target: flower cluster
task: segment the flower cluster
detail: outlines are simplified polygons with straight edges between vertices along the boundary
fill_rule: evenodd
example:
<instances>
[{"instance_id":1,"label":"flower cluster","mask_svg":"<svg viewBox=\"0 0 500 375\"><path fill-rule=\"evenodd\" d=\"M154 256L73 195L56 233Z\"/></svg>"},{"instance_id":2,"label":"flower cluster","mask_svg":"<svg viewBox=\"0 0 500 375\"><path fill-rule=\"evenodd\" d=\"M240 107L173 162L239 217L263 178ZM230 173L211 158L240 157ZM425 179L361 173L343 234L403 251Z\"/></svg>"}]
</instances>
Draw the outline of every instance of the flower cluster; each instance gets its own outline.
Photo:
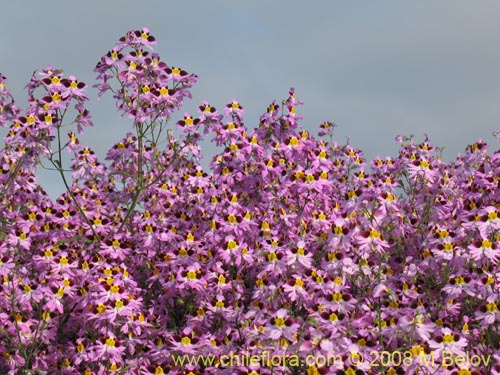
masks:
<instances>
[{"instance_id":1,"label":"flower cluster","mask_svg":"<svg viewBox=\"0 0 500 375\"><path fill-rule=\"evenodd\" d=\"M165 119L169 117L171 113L182 106L184 97L191 97L188 90L197 80L197 76L189 73L180 68L168 65L160 60L159 54L148 52L152 50L152 45L156 44L155 39L146 28L141 30L129 32L119 40L116 46L104 56L97 65L95 70L98 74L98 79L102 82L96 85L101 96L106 92L111 90L117 102L117 108L124 114L129 116L139 123ZM112 87L112 78L118 78L119 85Z\"/></svg>"},{"instance_id":2,"label":"flower cluster","mask_svg":"<svg viewBox=\"0 0 500 375\"><path fill-rule=\"evenodd\" d=\"M108 151L106 161L101 162L90 148L81 145L71 126L76 125L77 133L91 124L84 83L49 67L35 74L28 85L29 103L25 114L20 113L0 74L0 125L9 127L1 157L0 228L0 372L7 374L252 374L500 374L500 177L500 151L490 153L486 144L479 139L452 162L445 162L428 139L418 143L411 137L398 137L400 154L367 162L360 149L333 141L334 123L323 122L317 138L302 128L297 108L302 104L291 89L286 100L271 102L255 130L245 127L243 106L234 99L220 111L204 101L196 114L185 113L174 130L168 125L172 114L181 107L197 77L180 68L167 65L151 50L156 41L147 29L128 32L96 65L101 95L112 90L119 111L133 120L132 129ZM220 358L231 353L246 353L263 359L261 353L300 358L300 364L284 361L272 366L264 360L228 366L224 361L178 363L180 356ZM59 173L67 191L53 201L39 185L34 172L47 161ZM222 149L206 171L201 167L199 141L204 133ZM406 361L375 361L373 353L410 353ZM304 358L331 355L344 359L333 363L311 363ZM64 167L63 152L69 152L72 165ZM482 362L447 359L452 358L482 358ZM68 182L67 171L71 171L73 183Z\"/></svg>"}]
</instances>

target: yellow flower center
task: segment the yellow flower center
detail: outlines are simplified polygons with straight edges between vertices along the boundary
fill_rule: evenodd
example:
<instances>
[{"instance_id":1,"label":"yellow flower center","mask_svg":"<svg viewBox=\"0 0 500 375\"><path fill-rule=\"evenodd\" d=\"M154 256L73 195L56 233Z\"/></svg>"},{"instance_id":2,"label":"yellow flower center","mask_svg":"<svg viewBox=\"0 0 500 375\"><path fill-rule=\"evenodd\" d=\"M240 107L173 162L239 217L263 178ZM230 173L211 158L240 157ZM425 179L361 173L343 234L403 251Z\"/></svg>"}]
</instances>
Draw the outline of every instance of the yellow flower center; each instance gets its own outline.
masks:
<instances>
[{"instance_id":1,"label":"yellow flower center","mask_svg":"<svg viewBox=\"0 0 500 375\"><path fill-rule=\"evenodd\" d=\"M278 259L276 254L275 252L271 252L267 254L268 261L276 261Z\"/></svg>"},{"instance_id":2,"label":"yellow flower center","mask_svg":"<svg viewBox=\"0 0 500 375\"><path fill-rule=\"evenodd\" d=\"M446 343L451 343L455 342L454 336L450 334L445 334L443 337L443 342Z\"/></svg>"},{"instance_id":3,"label":"yellow flower center","mask_svg":"<svg viewBox=\"0 0 500 375\"><path fill-rule=\"evenodd\" d=\"M483 239L482 242L482 243L481 247L491 249L492 247L492 242L487 239Z\"/></svg>"},{"instance_id":4,"label":"yellow flower center","mask_svg":"<svg viewBox=\"0 0 500 375\"><path fill-rule=\"evenodd\" d=\"M421 160L420 163L420 167L427 169L429 169L429 163L425 160Z\"/></svg>"},{"instance_id":5,"label":"yellow flower center","mask_svg":"<svg viewBox=\"0 0 500 375\"><path fill-rule=\"evenodd\" d=\"M454 248L452 244L448 242L444 243L444 250L447 251L453 251Z\"/></svg>"},{"instance_id":6,"label":"yellow flower center","mask_svg":"<svg viewBox=\"0 0 500 375\"><path fill-rule=\"evenodd\" d=\"M290 140L289 144L291 145L289 146L297 146L301 143L300 142L296 137L292 137Z\"/></svg>"},{"instance_id":7,"label":"yellow flower center","mask_svg":"<svg viewBox=\"0 0 500 375\"><path fill-rule=\"evenodd\" d=\"M78 352L82 352L85 348L83 344L84 343L79 342L77 346L77 350Z\"/></svg>"},{"instance_id":8,"label":"yellow flower center","mask_svg":"<svg viewBox=\"0 0 500 375\"><path fill-rule=\"evenodd\" d=\"M490 312L498 312L498 308L495 302L489 302L486 306L487 311Z\"/></svg>"},{"instance_id":9,"label":"yellow flower center","mask_svg":"<svg viewBox=\"0 0 500 375\"><path fill-rule=\"evenodd\" d=\"M335 302L339 302L343 301L342 294L339 292L337 292L332 295L332 298Z\"/></svg>"},{"instance_id":10,"label":"yellow flower center","mask_svg":"<svg viewBox=\"0 0 500 375\"><path fill-rule=\"evenodd\" d=\"M303 279L297 278L295 281L295 282L294 286L297 287L303 288L304 284L305 283L301 280Z\"/></svg>"},{"instance_id":11,"label":"yellow flower center","mask_svg":"<svg viewBox=\"0 0 500 375\"><path fill-rule=\"evenodd\" d=\"M342 235L343 233L343 227L338 225L334 227L334 234L338 235Z\"/></svg>"},{"instance_id":12,"label":"yellow flower center","mask_svg":"<svg viewBox=\"0 0 500 375\"><path fill-rule=\"evenodd\" d=\"M113 347L115 347L116 342L114 338L110 337L107 340L106 338L106 343L105 341L106 346Z\"/></svg>"},{"instance_id":13,"label":"yellow flower center","mask_svg":"<svg viewBox=\"0 0 500 375\"><path fill-rule=\"evenodd\" d=\"M279 317L275 319L275 324L277 327L281 327L285 326L285 319L281 317Z\"/></svg>"},{"instance_id":14,"label":"yellow flower center","mask_svg":"<svg viewBox=\"0 0 500 375\"><path fill-rule=\"evenodd\" d=\"M118 293L120 288L118 287L120 286L114 285L112 287L111 285L110 291L113 295L114 294Z\"/></svg>"},{"instance_id":15,"label":"yellow flower center","mask_svg":"<svg viewBox=\"0 0 500 375\"><path fill-rule=\"evenodd\" d=\"M63 287L59 287L59 288L56 294L59 298L62 298L63 297L65 292L64 293L64 289Z\"/></svg>"},{"instance_id":16,"label":"yellow flower center","mask_svg":"<svg viewBox=\"0 0 500 375\"><path fill-rule=\"evenodd\" d=\"M413 346L410 350L413 355L414 356L418 356L424 353L424 351L423 347L419 346Z\"/></svg>"},{"instance_id":17,"label":"yellow flower center","mask_svg":"<svg viewBox=\"0 0 500 375\"><path fill-rule=\"evenodd\" d=\"M236 241L234 240L230 240L227 245L227 250L234 250L238 245Z\"/></svg>"},{"instance_id":18,"label":"yellow flower center","mask_svg":"<svg viewBox=\"0 0 500 375\"><path fill-rule=\"evenodd\" d=\"M381 237L381 233L374 229L371 229L370 233L370 237L373 238L380 239Z\"/></svg>"},{"instance_id":19,"label":"yellow flower center","mask_svg":"<svg viewBox=\"0 0 500 375\"><path fill-rule=\"evenodd\" d=\"M494 220L498 219L498 216L496 212L494 211L490 212L488 214L488 220Z\"/></svg>"},{"instance_id":20,"label":"yellow flower center","mask_svg":"<svg viewBox=\"0 0 500 375\"><path fill-rule=\"evenodd\" d=\"M315 179L314 175L310 174L307 174L306 177L306 181L307 183L311 183L315 181Z\"/></svg>"},{"instance_id":21,"label":"yellow flower center","mask_svg":"<svg viewBox=\"0 0 500 375\"><path fill-rule=\"evenodd\" d=\"M356 373L354 369L350 367L345 371L345 374L348 375L356 375ZM354 354L353 355L354 357Z\"/></svg>"}]
</instances>

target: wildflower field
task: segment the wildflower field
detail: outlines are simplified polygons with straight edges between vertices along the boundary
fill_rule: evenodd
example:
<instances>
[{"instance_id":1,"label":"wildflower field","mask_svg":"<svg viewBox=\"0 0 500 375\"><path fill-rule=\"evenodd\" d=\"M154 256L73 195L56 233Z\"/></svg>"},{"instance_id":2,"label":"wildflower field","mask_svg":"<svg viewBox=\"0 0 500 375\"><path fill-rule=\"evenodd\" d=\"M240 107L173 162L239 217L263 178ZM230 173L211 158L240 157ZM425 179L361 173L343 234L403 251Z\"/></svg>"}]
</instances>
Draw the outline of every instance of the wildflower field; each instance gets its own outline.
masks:
<instances>
[{"instance_id":1,"label":"wildflower field","mask_svg":"<svg viewBox=\"0 0 500 375\"><path fill-rule=\"evenodd\" d=\"M118 112L134 121L127 134L109 150L105 161L99 161L94 152L76 137L93 123L87 107L86 84L50 66L35 73L27 86L28 108L22 112L8 90L7 79L0 74L0 124L7 132L0 154L0 374L130 374L349 375L372 374L500 374L500 267L500 150L490 150L481 139L472 144L451 163L440 159L440 150L427 139L419 143L412 137L398 136L399 155L367 161L359 148L335 142L333 122L324 121L316 136L301 128L300 105L292 87L286 99L272 102L254 129L245 126L243 105L234 100L219 110L204 101L197 110L174 124L171 116L180 110L198 76L163 62L153 50L156 41L147 28L128 32L96 65L99 95L113 95ZM36 172L41 165L52 168L67 191L53 201L37 183ZM211 139L221 149L206 172L201 166L201 139Z\"/></svg>"}]
</instances>

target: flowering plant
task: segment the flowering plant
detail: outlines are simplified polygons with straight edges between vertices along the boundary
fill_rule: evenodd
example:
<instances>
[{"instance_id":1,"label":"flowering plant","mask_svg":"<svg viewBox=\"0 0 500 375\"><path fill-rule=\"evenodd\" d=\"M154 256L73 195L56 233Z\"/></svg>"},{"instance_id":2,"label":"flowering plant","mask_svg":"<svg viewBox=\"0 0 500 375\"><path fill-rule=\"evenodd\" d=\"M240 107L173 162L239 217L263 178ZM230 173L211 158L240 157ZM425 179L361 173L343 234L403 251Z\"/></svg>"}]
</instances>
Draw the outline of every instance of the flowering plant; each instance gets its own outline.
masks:
<instances>
[{"instance_id":1,"label":"flowering plant","mask_svg":"<svg viewBox=\"0 0 500 375\"><path fill-rule=\"evenodd\" d=\"M244 126L244 108L234 99L220 111L206 102L172 126L172 114L180 110L198 76L164 62L152 51L156 41L147 29L128 32L97 64L99 96L112 92L118 111L132 119L132 129L108 151L105 163L76 137L92 124L86 105L86 84L50 66L34 74L28 85L28 107L23 114L6 87L6 78L0 75L0 126L9 128L1 156L0 193L0 373L12 374L416 374L500 374L499 290L500 228L500 150L491 155L485 142L478 140L453 162L446 163L428 139L418 144L412 137L397 137L401 145L398 157L377 158L368 164L359 149L333 141L334 123L323 122L317 138L300 127L299 102L292 88L286 100L271 103L253 131ZM48 165L59 174L67 191L52 201L35 177L37 168ZM212 160L209 173L201 167L200 139L208 135L223 150ZM228 363L222 357L242 353L257 360ZM261 353L271 353L281 361L267 360ZM65 154L70 154L71 165L64 165Z\"/></svg>"}]
</instances>

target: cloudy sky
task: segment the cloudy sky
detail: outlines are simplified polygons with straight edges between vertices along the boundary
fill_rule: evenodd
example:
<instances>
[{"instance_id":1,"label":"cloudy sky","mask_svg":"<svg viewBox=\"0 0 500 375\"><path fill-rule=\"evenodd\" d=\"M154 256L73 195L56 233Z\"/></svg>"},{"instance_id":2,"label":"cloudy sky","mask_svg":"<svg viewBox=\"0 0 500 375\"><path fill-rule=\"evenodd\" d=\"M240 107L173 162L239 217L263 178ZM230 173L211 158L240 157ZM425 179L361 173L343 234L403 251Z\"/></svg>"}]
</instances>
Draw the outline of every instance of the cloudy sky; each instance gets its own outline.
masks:
<instances>
[{"instance_id":1,"label":"cloudy sky","mask_svg":"<svg viewBox=\"0 0 500 375\"><path fill-rule=\"evenodd\" d=\"M91 84L95 82L94 66L102 55L112 48L116 40L129 30L147 26L158 41L156 50L167 63L199 75L200 79L185 110L191 111L204 100L219 108L235 98L245 107L247 127L255 127L261 114L272 100L286 98L290 86L296 87L296 96L306 104L299 109L304 118L303 126L315 133L320 123L327 119L338 123L337 140L343 143L348 137L352 145L361 148L368 158L397 154L396 134L414 134L421 140L427 133L434 144L445 147L444 158L450 161L469 144L480 138L497 147L491 132L500 129L500 3L496 0L472 0L288 1L255 0L251 1L133 1L125 0L47 1L25 0L21 2L8 1L2 4L0 28L0 73L8 77L8 85L21 105L25 103L23 88L34 70L50 64ZM100 156L129 130L129 123L118 116L112 100L104 99L91 105L95 127L80 139L95 149ZM41 182L52 194L63 189L52 174L41 173ZM214 155L214 149L210 146L205 149L208 158ZM93 90L89 97L96 98Z\"/></svg>"}]
</instances>

